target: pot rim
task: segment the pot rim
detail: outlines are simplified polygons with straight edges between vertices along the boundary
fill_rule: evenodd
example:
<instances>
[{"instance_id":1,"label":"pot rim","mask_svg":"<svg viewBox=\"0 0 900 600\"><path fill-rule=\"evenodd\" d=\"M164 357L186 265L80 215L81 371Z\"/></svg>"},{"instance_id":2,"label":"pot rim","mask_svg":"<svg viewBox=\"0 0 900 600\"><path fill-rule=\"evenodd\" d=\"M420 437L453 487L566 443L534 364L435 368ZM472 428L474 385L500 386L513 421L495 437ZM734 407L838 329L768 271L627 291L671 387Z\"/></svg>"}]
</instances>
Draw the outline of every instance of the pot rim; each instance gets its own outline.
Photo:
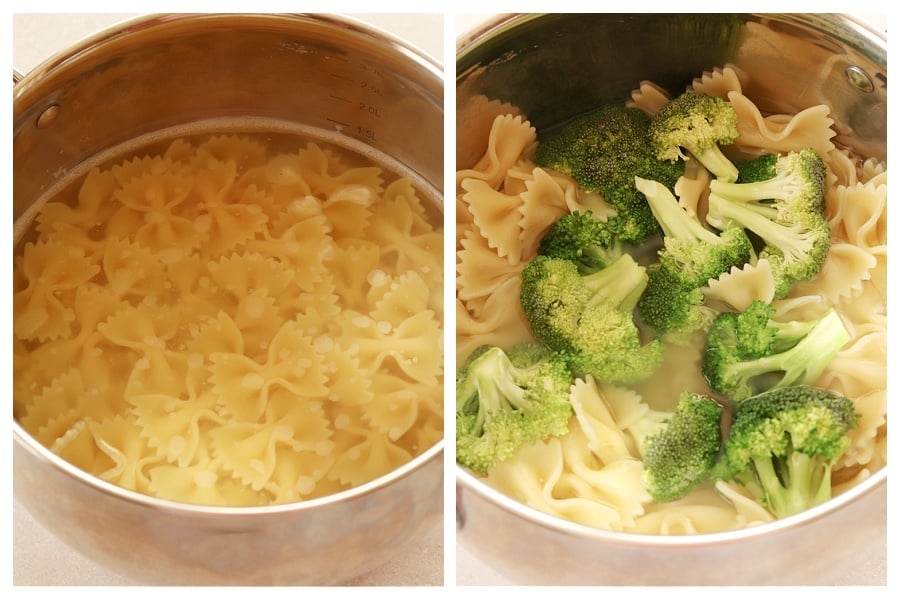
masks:
<instances>
[{"instance_id":1,"label":"pot rim","mask_svg":"<svg viewBox=\"0 0 900 600\"><path fill-rule=\"evenodd\" d=\"M739 541L763 537L820 520L886 484L888 465L883 466L847 490L823 503L800 513L766 523L732 531L709 533L666 535L622 532L588 526L546 513L518 501L492 488L458 463L454 463L457 492L457 531L464 529L465 512L464 492L471 493L532 525L586 540L611 543L642 548L669 548L725 545ZM469 71L459 72L459 62L489 39L507 30L552 13L498 13L458 36L456 43L457 79L467 75ZM869 22L850 14L767 14L758 16L789 21L798 24L808 24L812 21L832 21L841 24L875 44L884 52L886 62L887 42L886 32L876 28Z\"/></svg>"},{"instance_id":2,"label":"pot rim","mask_svg":"<svg viewBox=\"0 0 900 600\"><path fill-rule=\"evenodd\" d=\"M77 58L81 54L143 30L176 22L238 20L254 23L278 22L303 24L308 23L343 29L379 42L386 42L396 50L428 71L430 75L443 81L442 63L428 52L390 32L375 25L344 14L317 13L150 13L121 20L98 31L53 54L25 74L13 68L14 88L14 102L19 96L19 91L34 81L41 79L62 65Z\"/></svg>"}]
</instances>

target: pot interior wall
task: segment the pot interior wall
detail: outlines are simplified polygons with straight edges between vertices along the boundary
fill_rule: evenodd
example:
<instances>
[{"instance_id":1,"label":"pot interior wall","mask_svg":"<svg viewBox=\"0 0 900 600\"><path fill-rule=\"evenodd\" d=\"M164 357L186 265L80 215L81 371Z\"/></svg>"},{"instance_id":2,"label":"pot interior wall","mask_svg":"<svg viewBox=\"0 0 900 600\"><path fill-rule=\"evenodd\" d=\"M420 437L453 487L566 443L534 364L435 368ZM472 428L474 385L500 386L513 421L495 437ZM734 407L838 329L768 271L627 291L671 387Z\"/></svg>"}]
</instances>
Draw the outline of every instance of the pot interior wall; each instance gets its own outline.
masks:
<instances>
[{"instance_id":1,"label":"pot interior wall","mask_svg":"<svg viewBox=\"0 0 900 600\"><path fill-rule=\"evenodd\" d=\"M107 149L148 133L207 119L227 117L261 117L295 123L343 135L403 164L437 190L443 187L443 92L439 71L409 51L380 39L372 32L323 18L235 15L207 15L136 22L85 45L22 79L14 91L14 216L18 216L53 182L83 161Z\"/></svg>"},{"instance_id":2,"label":"pot interior wall","mask_svg":"<svg viewBox=\"0 0 900 600\"><path fill-rule=\"evenodd\" d=\"M762 111L799 110L822 102L832 107L838 143L852 147L861 154L882 159L886 158L886 53L873 51L874 34L852 23L843 23L828 15L646 14L563 14L559 15L533 15L501 23L459 51L457 63L457 165L463 169L477 159L466 152L479 106L472 99L480 97L513 104L526 115L539 132L550 131L577 115L606 102L624 102L641 81L649 80L675 95L703 72L731 63L748 74L747 95L758 99ZM829 37L836 30L842 38Z\"/></svg>"}]
</instances>

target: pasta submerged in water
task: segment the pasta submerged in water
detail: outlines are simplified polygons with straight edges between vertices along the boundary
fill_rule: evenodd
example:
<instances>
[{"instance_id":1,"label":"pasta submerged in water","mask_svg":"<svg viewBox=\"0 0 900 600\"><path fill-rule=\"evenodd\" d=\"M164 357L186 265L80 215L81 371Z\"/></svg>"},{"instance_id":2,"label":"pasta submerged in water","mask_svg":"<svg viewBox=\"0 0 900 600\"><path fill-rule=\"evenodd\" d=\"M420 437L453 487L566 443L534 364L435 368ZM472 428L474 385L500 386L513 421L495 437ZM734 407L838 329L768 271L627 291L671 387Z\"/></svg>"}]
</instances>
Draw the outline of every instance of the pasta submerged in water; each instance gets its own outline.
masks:
<instances>
[{"instance_id":1,"label":"pasta submerged in water","mask_svg":"<svg viewBox=\"0 0 900 600\"><path fill-rule=\"evenodd\" d=\"M410 181L336 147L310 142L298 149L277 152L252 135L222 135L201 139L177 139L159 154L141 155L87 173L73 202L55 198L41 207L30 235L16 258L14 297L14 415L28 432L68 462L116 485L171 500L214 505L259 505L317 498L354 487L392 471L434 445L443 434L442 281L442 233L440 218Z\"/></svg>"},{"instance_id":2,"label":"pasta submerged in water","mask_svg":"<svg viewBox=\"0 0 900 600\"><path fill-rule=\"evenodd\" d=\"M745 156L814 147L827 164L826 217L831 228L832 248L817 278L797 285L787 297L774 301L777 319L810 319L834 306L852 336L815 383L851 398L861 419L850 435L852 443L833 470L832 482L835 495L852 486L886 464L886 164L856 157L834 145L833 121L826 106L813 106L794 115L762 115L751 99L742 94L739 70L729 66L699 76L688 88L728 99L737 111L740 136L732 150ZM671 409L682 391L709 392L699 368L701 347L669 347L658 375L630 388L597 382L589 377L576 381L570 398L574 412L567 435L524 446L486 473L483 481L507 495L544 512L579 523L619 531L658 534L694 534L738 529L774 519L766 509L731 485L703 485L678 501L653 504L642 480L640 458L628 428L647 411ZM533 160L539 134L524 115L511 105L485 101L476 109L490 128L482 133L482 160L457 172L457 280L456 284L457 364L462 365L473 350L486 343L508 349L516 344L535 341L518 299L523 266L536 254L537 244L546 229L567 212L591 210L602 216L606 206L569 177L537 166ZM726 273L703 290L708 300L740 311L754 300L773 301L774 284L765 259L756 264ZM694 210L711 175L692 164L675 190L687 210ZM628 103L651 115L670 99L655 85L644 82Z\"/></svg>"}]
</instances>

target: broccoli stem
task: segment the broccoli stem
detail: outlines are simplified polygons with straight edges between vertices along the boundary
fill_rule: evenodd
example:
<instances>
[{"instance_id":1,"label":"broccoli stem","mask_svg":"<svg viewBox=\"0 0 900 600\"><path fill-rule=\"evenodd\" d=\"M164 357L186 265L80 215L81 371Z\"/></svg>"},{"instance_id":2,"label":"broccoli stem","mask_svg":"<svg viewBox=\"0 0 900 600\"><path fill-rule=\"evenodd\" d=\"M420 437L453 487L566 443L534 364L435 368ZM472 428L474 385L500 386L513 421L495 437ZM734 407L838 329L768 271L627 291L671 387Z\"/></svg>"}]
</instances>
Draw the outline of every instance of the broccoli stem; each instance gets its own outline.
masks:
<instances>
[{"instance_id":1,"label":"broccoli stem","mask_svg":"<svg viewBox=\"0 0 900 600\"><path fill-rule=\"evenodd\" d=\"M717 227L722 227L729 221L733 221L750 230L764 240L767 245L777 248L783 253L786 261L804 261L811 250L817 234L804 228L799 224L783 225L774 221L762 211L757 210L749 206L732 202L724 198L710 194L710 222Z\"/></svg>"},{"instance_id":2,"label":"broccoli stem","mask_svg":"<svg viewBox=\"0 0 900 600\"><path fill-rule=\"evenodd\" d=\"M809 333L791 348L772 355L734 363L729 367L747 381L758 375L781 372L782 379L769 387L784 387L788 385L815 383L809 379L817 379L834 356L849 340L850 336L838 314L832 310L815 322ZM787 338L782 338L782 345Z\"/></svg>"},{"instance_id":3,"label":"broccoli stem","mask_svg":"<svg viewBox=\"0 0 900 600\"><path fill-rule=\"evenodd\" d=\"M720 241L718 235L707 229L695 218L690 215L682 208L674 194L664 185L656 181L639 178L635 178L636 188L645 195L655 218L659 223L665 236L685 240L698 240L714 244Z\"/></svg>"},{"instance_id":4,"label":"broccoli stem","mask_svg":"<svg viewBox=\"0 0 900 600\"><path fill-rule=\"evenodd\" d=\"M607 267L588 275L582 276L582 281L593 293L586 306L595 306L601 303L606 302L626 312L634 309L647 284L648 278L645 268L641 266L628 254L623 254Z\"/></svg>"},{"instance_id":5,"label":"broccoli stem","mask_svg":"<svg viewBox=\"0 0 900 600\"><path fill-rule=\"evenodd\" d=\"M739 173L738 168L727 158L718 145L701 150L694 148L688 148L695 159L720 180L727 182L733 182L737 180Z\"/></svg>"},{"instance_id":6,"label":"broccoli stem","mask_svg":"<svg viewBox=\"0 0 900 600\"><path fill-rule=\"evenodd\" d=\"M816 457L812 457L799 451L791 450L786 457L764 458L753 459L759 483L763 490L766 504L774 514L782 517L798 513L808 508L819 504L829 499L831 495L831 467L829 462Z\"/></svg>"}]
</instances>

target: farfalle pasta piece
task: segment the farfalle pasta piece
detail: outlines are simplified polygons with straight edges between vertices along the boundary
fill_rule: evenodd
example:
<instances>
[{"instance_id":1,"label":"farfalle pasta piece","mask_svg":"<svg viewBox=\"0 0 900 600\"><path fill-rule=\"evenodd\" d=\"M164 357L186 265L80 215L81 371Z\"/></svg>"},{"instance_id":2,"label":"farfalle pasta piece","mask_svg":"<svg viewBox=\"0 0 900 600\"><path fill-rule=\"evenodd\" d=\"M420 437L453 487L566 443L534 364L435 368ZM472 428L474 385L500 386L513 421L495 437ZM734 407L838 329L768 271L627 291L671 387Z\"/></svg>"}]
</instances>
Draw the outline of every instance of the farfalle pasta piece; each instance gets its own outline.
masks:
<instances>
[{"instance_id":1,"label":"farfalle pasta piece","mask_svg":"<svg viewBox=\"0 0 900 600\"><path fill-rule=\"evenodd\" d=\"M839 351L829 363L817 382L820 386L832 389L851 399L861 397L871 390L887 389L888 374L886 358L887 350L887 330L868 333L852 340Z\"/></svg>"},{"instance_id":2,"label":"farfalle pasta piece","mask_svg":"<svg viewBox=\"0 0 900 600\"><path fill-rule=\"evenodd\" d=\"M324 398L328 393L322 358L315 352L312 340L301 332L296 323L288 321L284 324L269 344L264 362L259 362L243 354L222 352L216 352L210 355L213 390L219 397L224 413L243 422L255 422L264 414L269 396L274 390L285 389L301 397Z\"/></svg>"},{"instance_id":3,"label":"farfalle pasta piece","mask_svg":"<svg viewBox=\"0 0 900 600\"><path fill-rule=\"evenodd\" d=\"M767 259L761 259L753 263L749 263L740 268L736 267L714 279L709 280L706 285L701 288L708 304L723 310L729 309L739 311L745 310L753 301L759 300L770 303L775 297L775 286L774 277L771 265Z\"/></svg>"},{"instance_id":4,"label":"farfalle pasta piece","mask_svg":"<svg viewBox=\"0 0 900 600\"><path fill-rule=\"evenodd\" d=\"M115 191L114 196L126 208L136 213L131 222L143 221L132 234L133 240L145 247L160 253L160 258L165 262L171 262L188 253L201 243L201 235L192 219L177 214L176 209L188 199L193 186L193 178L180 170L168 169L164 163L158 171L150 171L135 176Z\"/></svg>"},{"instance_id":5,"label":"farfalle pasta piece","mask_svg":"<svg viewBox=\"0 0 900 600\"><path fill-rule=\"evenodd\" d=\"M116 205L111 200L118 183L110 172L94 168L87 173L78 193L77 201L74 206L62 201L52 201L44 204L35 219L35 228L44 240L52 236L59 240L85 248L86 253L93 253L102 248L105 231L104 223L111 217Z\"/></svg>"},{"instance_id":6,"label":"farfalle pasta piece","mask_svg":"<svg viewBox=\"0 0 900 600\"><path fill-rule=\"evenodd\" d=\"M370 303L370 296L372 285L371 280L379 281L380 276L388 277L379 267L381 263L381 247L373 242L360 240L349 240L342 243L336 243L326 262L327 267L336 292L345 307L355 310L364 310Z\"/></svg>"},{"instance_id":7,"label":"farfalle pasta piece","mask_svg":"<svg viewBox=\"0 0 900 600\"><path fill-rule=\"evenodd\" d=\"M476 180L484 182L491 189L498 189L508 170L522 159L533 157L537 142L536 130L530 122L517 115L506 114L496 116L492 123L484 153L479 161L471 167L456 172L458 189L467 180Z\"/></svg>"},{"instance_id":8,"label":"farfalle pasta piece","mask_svg":"<svg viewBox=\"0 0 900 600\"><path fill-rule=\"evenodd\" d=\"M348 313L342 319L342 335L346 338L355 340L354 344L359 350L360 363L372 372L391 364L414 380L434 386L438 381L442 371L441 344L441 325L433 312L428 310L407 317L398 323L373 319L370 315Z\"/></svg>"},{"instance_id":9,"label":"farfalle pasta piece","mask_svg":"<svg viewBox=\"0 0 900 600\"><path fill-rule=\"evenodd\" d=\"M336 292L336 286L332 277L328 274L322 280L316 283L312 290L308 291L298 288L290 288L278 297L279 306L288 314L294 314L294 320L305 334L316 337L322 334L330 334L339 332L338 318L344 310L339 296Z\"/></svg>"},{"instance_id":10,"label":"farfalle pasta piece","mask_svg":"<svg viewBox=\"0 0 900 600\"><path fill-rule=\"evenodd\" d=\"M620 521L621 515L615 507L605 502L599 502L589 497L585 498L578 494L564 494L563 483L572 486L573 481L563 482L564 470L564 460L560 438L551 437L546 440L523 446L510 458L497 464L488 474L485 481L492 487L516 500L543 512L586 525L608 529Z\"/></svg>"},{"instance_id":11,"label":"farfalle pasta piece","mask_svg":"<svg viewBox=\"0 0 900 600\"><path fill-rule=\"evenodd\" d=\"M574 414L586 443L585 444L603 463L607 464L620 460L634 458L628 436L617 423L610 409L592 377L588 376L584 379L576 379L572 387L570 399Z\"/></svg>"},{"instance_id":12,"label":"farfalle pasta piece","mask_svg":"<svg viewBox=\"0 0 900 600\"><path fill-rule=\"evenodd\" d=\"M54 243L37 242L25 244L19 268L25 287L13 292L13 307L14 311L13 328L16 337L25 340L48 340L70 335L75 317L74 311L59 297L70 292L91 280L100 271L100 267L85 256L82 250Z\"/></svg>"},{"instance_id":13,"label":"farfalle pasta piece","mask_svg":"<svg viewBox=\"0 0 900 600\"><path fill-rule=\"evenodd\" d=\"M469 229L461 243L461 248L457 253L457 260L456 297L465 303L475 300L487 298L497 290L510 277L520 274L523 264L512 264L508 261L500 258L484 237L477 230Z\"/></svg>"},{"instance_id":14,"label":"farfalle pasta piece","mask_svg":"<svg viewBox=\"0 0 900 600\"><path fill-rule=\"evenodd\" d=\"M347 185L336 190L329 195L322 204L322 210L331 228L333 238L337 241L344 239L363 239L371 214L371 206L378 197L378 190L362 185Z\"/></svg>"},{"instance_id":15,"label":"farfalle pasta piece","mask_svg":"<svg viewBox=\"0 0 900 600\"><path fill-rule=\"evenodd\" d=\"M418 268L422 265L429 265L436 269L443 262L443 233L433 227L423 227L419 197L395 193L373 207L373 212L367 233L368 238L377 243L382 249L382 266L400 272Z\"/></svg>"},{"instance_id":16,"label":"farfalle pasta piece","mask_svg":"<svg viewBox=\"0 0 900 600\"><path fill-rule=\"evenodd\" d=\"M391 441L387 435L379 432L367 431L363 440L358 443L347 448L337 455L335 462L330 471L329 476L343 485L353 487L377 478L390 472L412 459L412 455Z\"/></svg>"},{"instance_id":17,"label":"farfalle pasta piece","mask_svg":"<svg viewBox=\"0 0 900 600\"><path fill-rule=\"evenodd\" d=\"M371 424L373 429L386 434L391 441L396 443L413 428L418 418L420 397L427 397L431 386L411 381L406 378L387 373L376 373L372 378L372 389L373 401L358 403L365 419Z\"/></svg>"},{"instance_id":18,"label":"farfalle pasta piece","mask_svg":"<svg viewBox=\"0 0 900 600\"><path fill-rule=\"evenodd\" d=\"M685 160L684 174L678 178L673 189L680 205L688 214L701 220L705 219L705 209L709 183L712 178L708 170L697 160Z\"/></svg>"},{"instance_id":19,"label":"farfalle pasta piece","mask_svg":"<svg viewBox=\"0 0 900 600\"><path fill-rule=\"evenodd\" d=\"M160 308L152 309L145 307L128 307L121 310L98 326L98 331L114 345L133 350L139 356L132 365L126 379L125 395L152 393L164 393L178 396L185 392L188 359L185 353L171 350L167 346L167 342L174 334L176 325L167 319L164 310Z\"/></svg>"},{"instance_id":20,"label":"farfalle pasta piece","mask_svg":"<svg viewBox=\"0 0 900 600\"><path fill-rule=\"evenodd\" d=\"M836 463L835 470L849 467L851 468L868 465L875 468L883 464L879 456L884 436L882 431L887 423L887 389L878 389L853 399L857 412L860 416L857 426L848 432L851 442L849 447Z\"/></svg>"},{"instance_id":21,"label":"farfalle pasta piece","mask_svg":"<svg viewBox=\"0 0 900 600\"><path fill-rule=\"evenodd\" d=\"M519 223L521 244L520 260L527 261L535 256L541 239L548 228L559 219L569 212L569 207L574 201L576 188L569 180L553 177L549 172L535 167L531 172L531 178L524 180L526 190L519 195L522 202L520 210L521 216Z\"/></svg>"},{"instance_id":22,"label":"farfalle pasta piece","mask_svg":"<svg viewBox=\"0 0 900 600\"><path fill-rule=\"evenodd\" d=\"M836 304L843 298L851 297L861 290L863 282L870 280L872 276L871 271L877 266L877 260L868 249L852 244L839 242L832 244L820 271L813 279L796 283L792 289L790 294L803 295L818 294L831 304Z\"/></svg>"},{"instance_id":23,"label":"farfalle pasta piece","mask_svg":"<svg viewBox=\"0 0 900 600\"><path fill-rule=\"evenodd\" d=\"M158 462L152 452L148 452L146 440L140 436L140 428L132 421L120 415L103 421L87 420L87 427L100 453L98 462L91 470L100 478L125 488L141 491L148 489L149 481L145 469Z\"/></svg>"},{"instance_id":24,"label":"farfalle pasta piece","mask_svg":"<svg viewBox=\"0 0 900 600\"><path fill-rule=\"evenodd\" d=\"M284 503L300 501L324 496L342 491L343 487L327 479L327 475L335 462L335 455L330 451L325 455L308 451L299 451L287 446L278 446L275 450L275 461L274 468L263 490L272 498L272 503Z\"/></svg>"},{"instance_id":25,"label":"farfalle pasta piece","mask_svg":"<svg viewBox=\"0 0 900 600\"><path fill-rule=\"evenodd\" d=\"M276 467L277 449L283 446L298 450L318 452L327 455L331 450L331 427L320 402L310 401L301 401L289 394L274 393L265 410L265 420L260 423L253 422L225 423L212 429L210 433L214 455L221 463L223 468L232 473L239 480L255 490L262 490L270 481Z\"/></svg>"},{"instance_id":26,"label":"farfalle pasta piece","mask_svg":"<svg viewBox=\"0 0 900 600\"><path fill-rule=\"evenodd\" d=\"M196 460L196 454L201 443L201 430L204 422L221 424L224 420L216 413L216 398L213 394L206 392L198 394L192 393L188 398L180 398L166 394L153 393L132 395L128 398L136 424L140 427L141 434L147 441L149 447L155 449L158 455L168 463L185 467Z\"/></svg>"},{"instance_id":27,"label":"farfalle pasta piece","mask_svg":"<svg viewBox=\"0 0 900 600\"><path fill-rule=\"evenodd\" d=\"M689 87L692 92L721 97L726 100L731 92L743 94L742 87L743 89L742 80L746 78L746 74L733 64L727 64L721 67L714 67L712 70L706 71L700 76L694 79Z\"/></svg>"},{"instance_id":28,"label":"farfalle pasta piece","mask_svg":"<svg viewBox=\"0 0 900 600\"><path fill-rule=\"evenodd\" d=\"M738 116L738 135L737 145L743 148L763 149L768 153L782 153L812 148L822 156L827 155L835 146L831 139L837 134L832 127L834 122L830 115L830 109L825 105L818 105L807 108L794 115L778 114L763 116L755 104L746 96L739 92L729 92L728 97Z\"/></svg>"},{"instance_id":29,"label":"farfalle pasta piece","mask_svg":"<svg viewBox=\"0 0 900 600\"><path fill-rule=\"evenodd\" d=\"M586 443L586 436L579 424L573 424L568 433L560 437L564 463L567 470L558 485L563 485L569 475L588 485L589 494L582 494L582 497L592 497L597 502L613 507L618 514L618 518L607 526L612 530L621 530L634 526L635 518L645 513L644 505L651 501L644 478L642 461L630 456L625 456L608 462L599 460Z\"/></svg>"},{"instance_id":30,"label":"farfalle pasta piece","mask_svg":"<svg viewBox=\"0 0 900 600\"><path fill-rule=\"evenodd\" d=\"M159 253L125 239L114 239L108 241L105 245L101 263L103 275L105 276L108 288L120 298L133 297L135 301L164 292L167 275L165 265L161 262Z\"/></svg>"},{"instance_id":31,"label":"farfalle pasta piece","mask_svg":"<svg viewBox=\"0 0 900 600\"><path fill-rule=\"evenodd\" d=\"M371 299L369 316L378 321L386 321L397 326L411 316L419 314L430 309L428 282L416 271L409 271L392 278L390 284L379 297Z\"/></svg>"},{"instance_id":32,"label":"farfalle pasta piece","mask_svg":"<svg viewBox=\"0 0 900 600\"><path fill-rule=\"evenodd\" d=\"M221 257L217 260L207 263L209 276L215 284L239 297L261 290L269 294L278 296L288 288L296 273L295 269L287 263L276 258L258 253L245 252L240 254L232 253Z\"/></svg>"},{"instance_id":33,"label":"farfalle pasta piece","mask_svg":"<svg viewBox=\"0 0 900 600\"><path fill-rule=\"evenodd\" d=\"M502 191L497 191L484 181L477 179L467 179L461 184L465 192L463 199L472 215L475 226L501 258L505 258L511 264L519 263L523 253L522 235L520 224L523 217L523 201L519 194L509 195Z\"/></svg>"},{"instance_id":34,"label":"farfalle pasta piece","mask_svg":"<svg viewBox=\"0 0 900 600\"><path fill-rule=\"evenodd\" d=\"M248 241L264 234L269 217L264 208L269 199L266 194L255 188L248 188L235 202L228 199L212 199L203 202L204 212L194 217L194 227L203 237L203 244L197 249L207 256L217 256L237 248Z\"/></svg>"},{"instance_id":35,"label":"farfalle pasta piece","mask_svg":"<svg viewBox=\"0 0 900 600\"><path fill-rule=\"evenodd\" d=\"M640 81L639 87L631 92L630 99L626 102L626 106L640 109L648 115L652 117L667 103L671 100L671 95L662 87L648 80Z\"/></svg>"},{"instance_id":36,"label":"farfalle pasta piece","mask_svg":"<svg viewBox=\"0 0 900 600\"><path fill-rule=\"evenodd\" d=\"M248 240L243 246L247 251L270 256L289 265L294 271L294 282L306 291L310 290L315 283L325 276L325 259L332 246L333 242L329 236L328 226L323 216L317 215L296 223L277 237L267 234L261 239Z\"/></svg>"},{"instance_id":37,"label":"farfalle pasta piece","mask_svg":"<svg viewBox=\"0 0 900 600\"><path fill-rule=\"evenodd\" d=\"M826 217L834 235L864 249L884 245L887 241L887 190L886 183L877 179L866 183L830 188L826 196Z\"/></svg>"},{"instance_id":38,"label":"farfalle pasta piece","mask_svg":"<svg viewBox=\"0 0 900 600\"><path fill-rule=\"evenodd\" d=\"M165 464L153 467L148 470L149 482L147 488L147 493L163 498L176 498L180 501L195 504L215 506L251 506L268 504L270 500L267 494L255 491L234 479L223 469L218 461L209 461L205 463L181 467Z\"/></svg>"},{"instance_id":39,"label":"farfalle pasta piece","mask_svg":"<svg viewBox=\"0 0 900 600\"><path fill-rule=\"evenodd\" d=\"M265 145L259 140L246 135L230 134L214 135L196 145L195 149L191 147L189 154L187 150L178 152L178 144L184 143L184 139L174 141L166 151L166 155L172 157L179 155L182 160L193 158L198 169L207 167L209 158L221 162L229 162L240 165L241 169L245 171L263 164L267 157L267 150Z\"/></svg>"},{"instance_id":40,"label":"farfalle pasta piece","mask_svg":"<svg viewBox=\"0 0 900 600\"><path fill-rule=\"evenodd\" d=\"M496 289L477 310L471 310L457 298L456 305L457 333L457 359L458 365L477 347L485 343L493 343L501 347L510 347L518 343L534 340L530 326L521 308L519 297L521 285L521 276L514 276L499 285Z\"/></svg>"},{"instance_id":41,"label":"farfalle pasta piece","mask_svg":"<svg viewBox=\"0 0 900 600\"><path fill-rule=\"evenodd\" d=\"M374 381L379 377L378 373L372 375L368 369L361 365L358 356L358 348L352 347L346 348L341 345L351 343L327 334L321 334L313 340L314 348L323 356L327 381L326 385L328 389L327 400L341 406L353 406L369 404L375 400Z\"/></svg>"}]
</instances>

